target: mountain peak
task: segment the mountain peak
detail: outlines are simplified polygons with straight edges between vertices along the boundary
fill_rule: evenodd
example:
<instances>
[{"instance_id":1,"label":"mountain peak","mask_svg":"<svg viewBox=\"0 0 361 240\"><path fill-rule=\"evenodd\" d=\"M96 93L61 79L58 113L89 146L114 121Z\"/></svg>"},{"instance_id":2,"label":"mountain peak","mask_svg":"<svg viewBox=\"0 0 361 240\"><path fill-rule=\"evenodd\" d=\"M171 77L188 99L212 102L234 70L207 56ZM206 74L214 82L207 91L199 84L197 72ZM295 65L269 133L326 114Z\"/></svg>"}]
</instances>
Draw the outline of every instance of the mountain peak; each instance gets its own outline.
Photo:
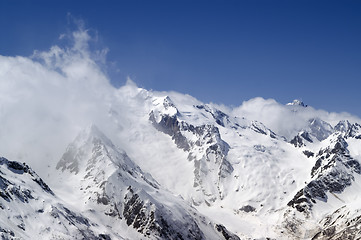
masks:
<instances>
[{"instance_id":1,"label":"mountain peak","mask_svg":"<svg viewBox=\"0 0 361 240\"><path fill-rule=\"evenodd\" d=\"M294 100L292 101L294 102L288 103L285 105L292 106L298 106L307 107L307 105L305 105L303 101L296 99Z\"/></svg>"}]
</instances>

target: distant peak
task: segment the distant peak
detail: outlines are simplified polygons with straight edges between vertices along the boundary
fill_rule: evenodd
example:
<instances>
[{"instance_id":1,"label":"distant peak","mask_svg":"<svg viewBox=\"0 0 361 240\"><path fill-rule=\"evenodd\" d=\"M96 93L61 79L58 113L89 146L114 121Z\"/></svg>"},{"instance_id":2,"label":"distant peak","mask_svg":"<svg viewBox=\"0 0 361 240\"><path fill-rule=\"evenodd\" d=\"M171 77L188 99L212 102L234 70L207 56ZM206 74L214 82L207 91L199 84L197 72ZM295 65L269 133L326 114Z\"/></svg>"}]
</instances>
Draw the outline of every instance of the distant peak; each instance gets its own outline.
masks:
<instances>
[{"instance_id":1,"label":"distant peak","mask_svg":"<svg viewBox=\"0 0 361 240\"><path fill-rule=\"evenodd\" d=\"M296 99L294 100L292 101L294 102L288 103L285 105L292 106L298 106L307 107L307 105L305 105L303 101Z\"/></svg>"}]
</instances>

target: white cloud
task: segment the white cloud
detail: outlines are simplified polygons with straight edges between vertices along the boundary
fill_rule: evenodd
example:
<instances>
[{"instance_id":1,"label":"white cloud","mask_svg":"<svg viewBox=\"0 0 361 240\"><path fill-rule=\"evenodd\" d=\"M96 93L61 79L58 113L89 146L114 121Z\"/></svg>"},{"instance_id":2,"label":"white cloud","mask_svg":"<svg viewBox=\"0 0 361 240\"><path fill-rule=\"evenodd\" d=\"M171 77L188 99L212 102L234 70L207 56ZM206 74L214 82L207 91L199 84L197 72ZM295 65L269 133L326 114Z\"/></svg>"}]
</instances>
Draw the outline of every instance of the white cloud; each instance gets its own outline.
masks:
<instances>
[{"instance_id":1,"label":"white cloud","mask_svg":"<svg viewBox=\"0 0 361 240\"><path fill-rule=\"evenodd\" d=\"M45 165L44 161L57 161L67 145L81 128L95 122L101 122L108 112L108 99L115 90L94 59L89 49L88 43L90 39L87 30L80 29L72 34L74 44L69 48L52 47L46 52L34 52L33 57L8 57L0 56L0 153L4 156L16 160L29 162L35 169L39 170ZM106 52L100 52L101 58L105 59Z\"/></svg>"},{"instance_id":2,"label":"white cloud","mask_svg":"<svg viewBox=\"0 0 361 240\"><path fill-rule=\"evenodd\" d=\"M258 97L259 98L254 98L244 102L241 106L237 107L232 111L235 116L245 116L247 119L261 121L268 127L280 135L290 138L296 135L298 131L306 128L308 120L314 118L319 118L329 123L333 126L337 124L341 120L347 119L352 122L360 122L360 119L348 113L339 113L329 112L322 110L317 110L312 107L290 106L283 105L277 102L273 99L265 99Z\"/></svg>"}]
</instances>

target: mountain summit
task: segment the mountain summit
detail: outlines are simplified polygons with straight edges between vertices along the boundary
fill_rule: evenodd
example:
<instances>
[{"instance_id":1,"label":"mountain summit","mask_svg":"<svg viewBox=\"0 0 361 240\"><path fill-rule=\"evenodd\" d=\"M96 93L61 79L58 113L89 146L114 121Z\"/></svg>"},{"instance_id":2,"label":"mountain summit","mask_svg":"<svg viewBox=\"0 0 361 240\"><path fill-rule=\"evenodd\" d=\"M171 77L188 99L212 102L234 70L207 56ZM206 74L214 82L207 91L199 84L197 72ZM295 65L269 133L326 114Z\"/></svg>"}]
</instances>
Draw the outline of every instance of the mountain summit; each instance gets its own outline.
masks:
<instances>
[{"instance_id":1,"label":"mountain summit","mask_svg":"<svg viewBox=\"0 0 361 240\"><path fill-rule=\"evenodd\" d=\"M305 105L303 101L296 99L294 100L292 100L294 101L286 104L287 105L292 106L296 106L307 107L307 105Z\"/></svg>"}]
</instances>

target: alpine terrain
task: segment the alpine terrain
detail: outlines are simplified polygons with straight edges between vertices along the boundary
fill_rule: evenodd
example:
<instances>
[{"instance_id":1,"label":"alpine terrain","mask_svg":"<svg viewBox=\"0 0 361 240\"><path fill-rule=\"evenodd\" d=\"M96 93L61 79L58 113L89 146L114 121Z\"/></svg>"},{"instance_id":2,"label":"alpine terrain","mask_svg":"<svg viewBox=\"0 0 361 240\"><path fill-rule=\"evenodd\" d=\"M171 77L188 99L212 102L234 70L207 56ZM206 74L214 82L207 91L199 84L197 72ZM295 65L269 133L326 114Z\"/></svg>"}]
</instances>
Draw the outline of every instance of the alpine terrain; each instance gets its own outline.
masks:
<instances>
[{"instance_id":1,"label":"alpine terrain","mask_svg":"<svg viewBox=\"0 0 361 240\"><path fill-rule=\"evenodd\" d=\"M23 156L23 163L13 159L0 158L0 234L2 239L213 239L235 240L243 239L361 239L361 123L351 118L330 118L298 100L285 105L274 102L259 109L231 108L214 104L205 104L188 95L172 92L159 92L143 89L130 82L125 86L109 91L98 114L101 120L82 126L67 129L73 140L62 146L63 154L56 154L56 161L49 160L46 167L37 172ZM267 113L265 117L256 118L254 112ZM273 110L274 105L282 112ZM270 121L277 115L276 121ZM288 120L286 116L295 116Z\"/></svg>"}]
</instances>

